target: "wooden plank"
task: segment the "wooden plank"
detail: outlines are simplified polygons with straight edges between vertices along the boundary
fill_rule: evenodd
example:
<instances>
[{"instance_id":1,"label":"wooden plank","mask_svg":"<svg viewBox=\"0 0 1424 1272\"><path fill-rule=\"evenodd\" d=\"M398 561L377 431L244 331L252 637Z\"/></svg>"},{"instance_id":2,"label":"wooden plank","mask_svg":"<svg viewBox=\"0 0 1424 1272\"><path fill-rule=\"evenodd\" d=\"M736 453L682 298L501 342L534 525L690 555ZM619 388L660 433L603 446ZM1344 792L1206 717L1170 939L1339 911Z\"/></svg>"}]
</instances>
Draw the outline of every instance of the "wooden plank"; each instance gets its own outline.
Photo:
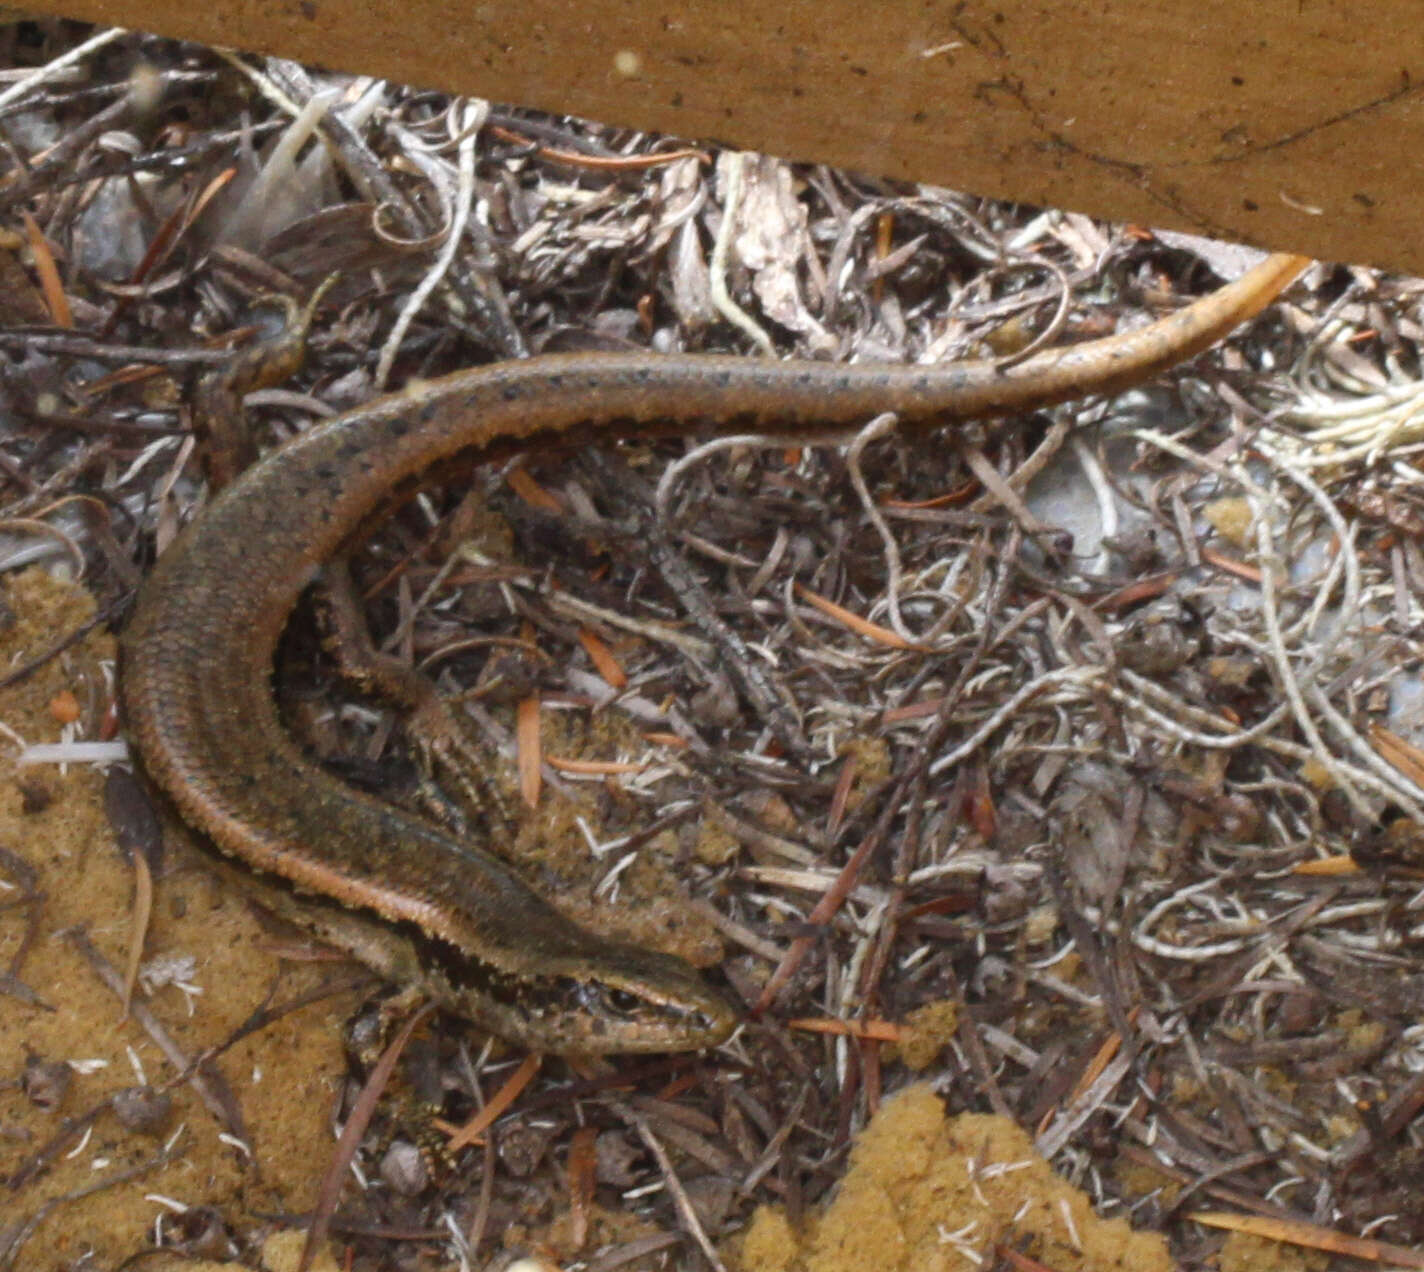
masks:
<instances>
[{"instance_id":1,"label":"wooden plank","mask_svg":"<svg viewBox=\"0 0 1424 1272\"><path fill-rule=\"evenodd\" d=\"M1056 6L1022 0L825 0L768 5L760 0L599 0L232 0L206 5L155 0L28 0L29 7L153 30L543 108L1031 202L1424 272L1424 246L1413 198L1424 132L1417 12L1406 0L1323 0L1268 6L1224 0L1104 0Z\"/></svg>"}]
</instances>

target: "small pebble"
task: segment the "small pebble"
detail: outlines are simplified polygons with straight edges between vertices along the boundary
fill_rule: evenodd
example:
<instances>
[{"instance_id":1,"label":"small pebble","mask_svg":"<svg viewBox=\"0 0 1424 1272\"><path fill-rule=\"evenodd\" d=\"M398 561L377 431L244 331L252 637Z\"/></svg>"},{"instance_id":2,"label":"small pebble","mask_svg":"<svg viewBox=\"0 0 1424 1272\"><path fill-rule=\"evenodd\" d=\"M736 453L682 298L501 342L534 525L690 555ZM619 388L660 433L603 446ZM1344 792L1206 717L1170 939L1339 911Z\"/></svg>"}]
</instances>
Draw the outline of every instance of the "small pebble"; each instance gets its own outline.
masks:
<instances>
[{"instance_id":1,"label":"small pebble","mask_svg":"<svg viewBox=\"0 0 1424 1272\"><path fill-rule=\"evenodd\" d=\"M123 1089L112 1097L111 1106L119 1123L128 1129L155 1136L162 1134L166 1128L172 1112L172 1097L168 1092L156 1090L150 1086L141 1085Z\"/></svg>"},{"instance_id":2,"label":"small pebble","mask_svg":"<svg viewBox=\"0 0 1424 1272\"><path fill-rule=\"evenodd\" d=\"M429 1181L428 1169L420 1150L414 1145L404 1140L395 1140L387 1149L382 1158L379 1168L380 1177L397 1194L410 1197L420 1194L426 1187Z\"/></svg>"},{"instance_id":3,"label":"small pebble","mask_svg":"<svg viewBox=\"0 0 1424 1272\"><path fill-rule=\"evenodd\" d=\"M25 1095L35 1107L46 1113L56 1111L63 1102L73 1080L73 1071L68 1064L58 1061L47 1061L31 1053L26 1060L21 1080L21 1086Z\"/></svg>"}]
</instances>

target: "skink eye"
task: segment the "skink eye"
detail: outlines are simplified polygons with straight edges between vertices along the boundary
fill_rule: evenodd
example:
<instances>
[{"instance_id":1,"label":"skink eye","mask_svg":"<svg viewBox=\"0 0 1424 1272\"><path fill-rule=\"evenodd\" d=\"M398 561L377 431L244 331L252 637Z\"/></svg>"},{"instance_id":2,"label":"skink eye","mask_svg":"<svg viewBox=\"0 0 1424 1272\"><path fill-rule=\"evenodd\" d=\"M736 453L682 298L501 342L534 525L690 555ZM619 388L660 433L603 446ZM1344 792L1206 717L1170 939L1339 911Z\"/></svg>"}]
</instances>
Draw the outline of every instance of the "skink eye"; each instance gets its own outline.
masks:
<instances>
[{"instance_id":1,"label":"skink eye","mask_svg":"<svg viewBox=\"0 0 1424 1272\"><path fill-rule=\"evenodd\" d=\"M611 1018L632 1019L642 1016L645 1006L642 999L634 993L600 984L585 981L577 989L577 1000L585 1010Z\"/></svg>"},{"instance_id":2,"label":"skink eye","mask_svg":"<svg viewBox=\"0 0 1424 1272\"><path fill-rule=\"evenodd\" d=\"M641 999L636 995L620 989L610 989L605 992L605 998L607 1005L612 1011L622 1015L630 1016L639 1012L643 1005Z\"/></svg>"}]
</instances>

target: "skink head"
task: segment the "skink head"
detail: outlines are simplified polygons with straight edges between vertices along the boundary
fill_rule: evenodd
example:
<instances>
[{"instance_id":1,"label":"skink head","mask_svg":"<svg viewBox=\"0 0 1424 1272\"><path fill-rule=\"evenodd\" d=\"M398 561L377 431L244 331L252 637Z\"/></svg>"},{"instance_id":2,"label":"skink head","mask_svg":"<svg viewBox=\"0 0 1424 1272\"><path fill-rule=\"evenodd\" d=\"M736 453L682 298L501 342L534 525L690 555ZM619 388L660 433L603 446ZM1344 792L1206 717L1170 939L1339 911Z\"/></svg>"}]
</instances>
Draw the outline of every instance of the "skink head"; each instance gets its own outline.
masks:
<instances>
[{"instance_id":1,"label":"skink head","mask_svg":"<svg viewBox=\"0 0 1424 1272\"><path fill-rule=\"evenodd\" d=\"M560 1054L608 1054L697 1050L724 1042L740 1021L740 1010L682 959L631 945L607 943L585 958L549 958L539 970L512 976L467 964L460 973L446 965L443 979L449 986L448 1003L454 1010L507 1039L539 1051Z\"/></svg>"},{"instance_id":2,"label":"skink head","mask_svg":"<svg viewBox=\"0 0 1424 1272\"><path fill-rule=\"evenodd\" d=\"M586 948L543 949L538 960L520 959L521 967L501 967L436 938L420 935L415 937L421 987L449 1010L516 1044L547 1053L585 1055L696 1050L717 1045L726 1039L740 1022L741 1010L681 958L631 945L588 938Z\"/></svg>"},{"instance_id":3,"label":"skink head","mask_svg":"<svg viewBox=\"0 0 1424 1272\"><path fill-rule=\"evenodd\" d=\"M635 946L611 945L601 955L593 975L571 984L574 1001L566 1005L560 1020L565 1035L573 1035L568 1051L590 1053L689 1050L717 1045L726 1039L739 1023L741 1011L681 959Z\"/></svg>"}]
</instances>

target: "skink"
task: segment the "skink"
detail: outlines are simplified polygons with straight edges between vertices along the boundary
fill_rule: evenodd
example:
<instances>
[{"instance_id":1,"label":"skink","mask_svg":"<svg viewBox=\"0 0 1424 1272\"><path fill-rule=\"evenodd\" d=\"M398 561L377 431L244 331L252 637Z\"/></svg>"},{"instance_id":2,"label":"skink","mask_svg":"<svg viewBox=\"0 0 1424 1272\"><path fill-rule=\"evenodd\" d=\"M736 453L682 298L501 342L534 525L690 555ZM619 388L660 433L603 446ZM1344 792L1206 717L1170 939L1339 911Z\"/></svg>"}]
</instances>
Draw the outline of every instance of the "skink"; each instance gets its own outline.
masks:
<instances>
[{"instance_id":1,"label":"skink","mask_svg":"<svg viewBox=\"0 0 1424 1272\"><path fill-rule=\"evenodd\" d=\"M219 493L164 554L147 579L121 641L120 693L127 728L147 772L193 828L272 888L300 893L308 926L396 981L413 983L446 1007L512 1042L559 1054L694 1049L722 1041L737 1023L738 1011L687 964L672 956L600 939L560 915L484 846L350 788L306 758L281 727L271 683L278 639L301 593L392 490L455 458L472 461L525 448L693 432L805 432L812 427L852 425L880 412L895 411L904 429L925 430L960 419L993 417L1129 387L1206 348L1269 304L1309 263L1299 256L1273 255L1235 282L1139 330L1037 354L1013 366L971 360L939 367L776 362L729 357L639 354L548 356L475 368L411 386L317 426L266 456Z\"/></svg>"}]
</instances>

